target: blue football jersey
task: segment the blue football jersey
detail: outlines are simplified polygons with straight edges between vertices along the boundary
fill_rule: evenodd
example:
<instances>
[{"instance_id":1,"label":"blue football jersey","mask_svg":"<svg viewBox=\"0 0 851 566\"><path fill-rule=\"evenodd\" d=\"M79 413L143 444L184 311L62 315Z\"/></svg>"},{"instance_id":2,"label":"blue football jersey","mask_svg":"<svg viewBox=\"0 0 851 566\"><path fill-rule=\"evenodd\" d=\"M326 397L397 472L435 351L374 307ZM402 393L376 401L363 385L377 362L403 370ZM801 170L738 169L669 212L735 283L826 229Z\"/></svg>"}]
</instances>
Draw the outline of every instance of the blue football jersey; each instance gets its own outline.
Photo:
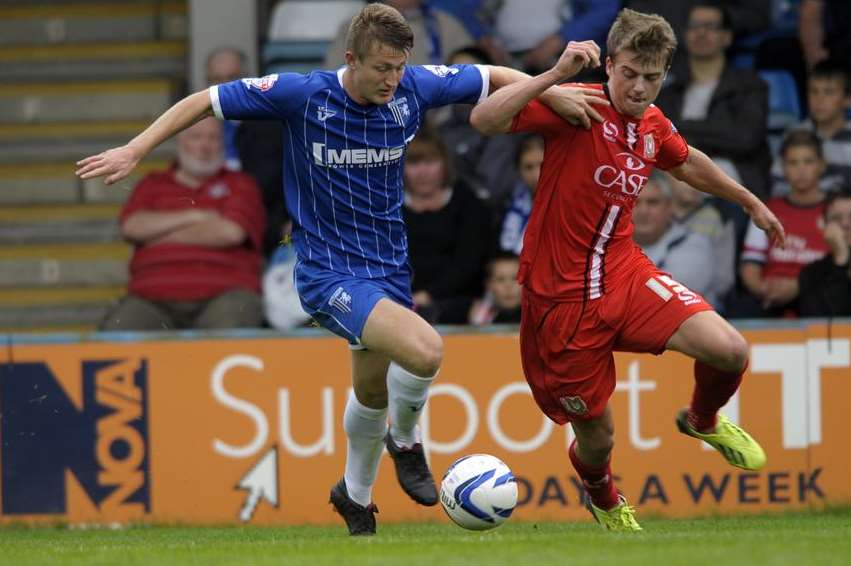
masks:
<instances>
[{"instance_id":1,"label":"blue football jersey","mask_svg":"<svg viewBox=\"0 0 851 566\"><path fill-rule=\"evenodd\" d=\"M294 222L293 240L300 260L347 275L370 278L390 276L407 261L407 238L402 218L404 157L406 148L424 121L426 109L453 103L474 103L487 96L489 84L488 68L476 65L407 67L392 101L384 105L361 105L354 101L342 87L345 68L335 71L318 71L305 75L290 73L238 80L209 88L213 109L218 119L272 119L284 123L284 190L287 207Z\"/></svg>"}]
</instances>

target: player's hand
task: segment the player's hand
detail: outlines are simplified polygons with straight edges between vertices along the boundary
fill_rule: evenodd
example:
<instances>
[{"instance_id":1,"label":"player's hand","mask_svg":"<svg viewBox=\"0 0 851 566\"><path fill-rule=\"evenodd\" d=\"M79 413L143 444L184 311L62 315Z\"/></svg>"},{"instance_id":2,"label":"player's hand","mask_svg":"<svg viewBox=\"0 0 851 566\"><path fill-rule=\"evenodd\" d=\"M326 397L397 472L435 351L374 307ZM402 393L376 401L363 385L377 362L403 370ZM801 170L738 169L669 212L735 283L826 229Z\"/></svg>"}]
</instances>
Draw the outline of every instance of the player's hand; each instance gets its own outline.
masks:
<instances>
[{"instance_id":1,"label":"player's hand","mask_svg":"<svg viewBox=\"0 0 851 566\"><path fill-rule=\"evenodd\" d=\"M778 245L782 248L785 248L786 242L786 237L785 230L780 222L771 210L766 207L760 200L753 207L746 210L756 226L766 232L772 245Z\"/></svg>"},{"instance_id":2,"label":"player's hand","mask_svg":"<svg viewBox=\"0 0 851 566\"><path fill-rule=\"evenodd\" d=\"M590 40L578 42L570 41L558 61L554 67L555 71L565 78L569 78L585 68L595 68L600 66L600 49L594 41Z\"/></svg>"},{"instance_id":3,"label":"player's hand","mask_svg":"<svg viewBox=\"0 0 851 566\"><path fill-rule=\"evenodd\" d=\"M141 158L137 151L129 145L111 149L96 155L88 157L76 163L77 167L75 174L83 180L105 176L105 184L110 185L126 177L130 174Z\"/></svg>"},{"instance_id":4,"label":"player's hand","mask_svg":"<svg viewBox=\"0 0 851 566\"><path fill-rule=\"evenodd\" d=\"M583 87L552 87L542 97L542 101L560 116L571 124L585 128L590 129L593 120L602 123L605 119L593 106L610 106L610 102L601 90Z\"/></svg>"}]
</instances>

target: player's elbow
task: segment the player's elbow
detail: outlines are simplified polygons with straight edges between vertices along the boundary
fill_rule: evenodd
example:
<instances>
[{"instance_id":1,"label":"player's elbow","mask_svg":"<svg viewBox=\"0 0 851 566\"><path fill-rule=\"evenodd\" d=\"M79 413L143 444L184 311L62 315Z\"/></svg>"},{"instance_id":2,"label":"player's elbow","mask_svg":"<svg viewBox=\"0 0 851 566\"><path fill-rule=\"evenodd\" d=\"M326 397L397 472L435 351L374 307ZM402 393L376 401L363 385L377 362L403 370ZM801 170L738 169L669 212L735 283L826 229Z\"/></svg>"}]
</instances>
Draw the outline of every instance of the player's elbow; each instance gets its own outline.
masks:
<instances>
[{"instance_id":1,"label":"player's elbow","mask_svg":"<svg viewBox=\"0 0 851 566\"><path fill-rule=\"evenodd\" d=\"M479 104L473 108L470 118L470 123L476 130L485 135L492 135L507 132L509 123L501 123L494 115L492 111L488 110L487 105Z\"/></svg>"}]
</instances>

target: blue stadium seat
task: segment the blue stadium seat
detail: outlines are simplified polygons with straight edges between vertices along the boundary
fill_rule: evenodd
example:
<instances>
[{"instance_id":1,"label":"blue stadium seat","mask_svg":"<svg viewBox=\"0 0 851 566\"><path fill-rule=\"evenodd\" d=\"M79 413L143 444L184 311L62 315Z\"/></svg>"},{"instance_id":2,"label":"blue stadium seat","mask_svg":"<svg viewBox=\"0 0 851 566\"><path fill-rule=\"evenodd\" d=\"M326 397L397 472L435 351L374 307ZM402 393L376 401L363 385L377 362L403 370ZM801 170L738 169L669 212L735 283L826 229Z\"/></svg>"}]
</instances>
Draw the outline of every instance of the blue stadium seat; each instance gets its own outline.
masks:
<instances>
[{"instance_id":1,"label":"blue stadium seat","mask_svg":"<svg viewBox=\"0 0 851 566\"><path fill-rule=\"evenodd\" d=\"M796 84L794 78L788 71L772 69L758 71L761 78L767 83L769 90L769 115L768 124L769 130L781 131L794 124L800 120L801 108Z\"/></svg>"},{"instance_id":2,"label":"blue stadium seat","mask_svg":"<svg viewBox=\"0 0 851 566\"><path fill-rule=\"evenodd\" d=\"M316 68L324 61L328 46L335 38L343 22L347 21L365 5L361 0L283 0L276 5L270 19L267 42L262 51L262 63L266 73L290 71L303 72Z\"/></svg>"}]
</instances>

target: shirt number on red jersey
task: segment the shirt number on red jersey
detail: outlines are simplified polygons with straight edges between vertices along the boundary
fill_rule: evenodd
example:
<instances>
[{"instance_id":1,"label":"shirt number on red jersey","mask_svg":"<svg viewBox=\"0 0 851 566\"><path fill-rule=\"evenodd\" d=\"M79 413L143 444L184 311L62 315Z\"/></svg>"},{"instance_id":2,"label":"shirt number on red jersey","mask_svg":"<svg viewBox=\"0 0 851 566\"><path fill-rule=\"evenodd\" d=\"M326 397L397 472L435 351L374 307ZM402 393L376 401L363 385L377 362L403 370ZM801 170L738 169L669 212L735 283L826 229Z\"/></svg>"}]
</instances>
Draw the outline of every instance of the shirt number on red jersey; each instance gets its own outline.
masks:
<instances>
[{"instance_id":1,"label":"shirt number on red jersey","mask_svg":"<svg viewBox=\"0 0 851 566\"><path fill-rule=\"evenodd\" d=\"M702 300L697 294L690 290L685 286L666 275L661 275L647 279L646 286L660 297L665 303L675 296L686 305L698 304Z\"/></svg>"}]
</instances>

